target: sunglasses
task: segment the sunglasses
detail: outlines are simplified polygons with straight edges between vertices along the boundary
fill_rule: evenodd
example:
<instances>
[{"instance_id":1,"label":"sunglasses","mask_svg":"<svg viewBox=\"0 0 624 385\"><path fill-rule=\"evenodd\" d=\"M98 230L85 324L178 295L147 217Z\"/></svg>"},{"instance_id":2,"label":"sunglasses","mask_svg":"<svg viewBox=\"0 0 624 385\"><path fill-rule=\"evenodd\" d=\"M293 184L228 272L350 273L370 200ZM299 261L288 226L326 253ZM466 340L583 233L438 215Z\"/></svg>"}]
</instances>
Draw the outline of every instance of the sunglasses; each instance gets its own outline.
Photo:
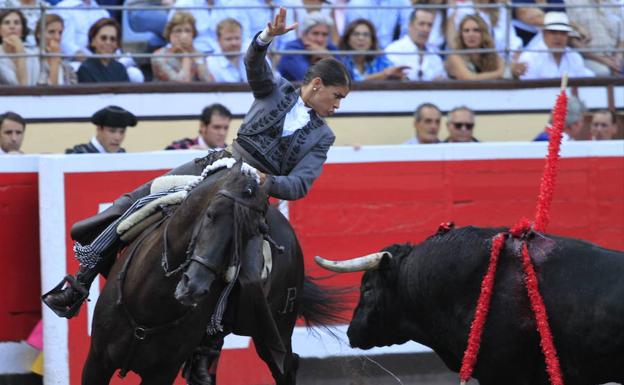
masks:
<instances>
[{"instance_id":1,"label":"sunglasses","mask_svg":"<svg viewBox=\"0 0 624 385\"><path fill-rule=\"evenodd\" d=\"M464 127L468 130L472 130L474 127L474 123L460 122L454 122L452 123L454 127L454 128L458 130L462 129L462 127Z\"/></svg>"}]
</instances>

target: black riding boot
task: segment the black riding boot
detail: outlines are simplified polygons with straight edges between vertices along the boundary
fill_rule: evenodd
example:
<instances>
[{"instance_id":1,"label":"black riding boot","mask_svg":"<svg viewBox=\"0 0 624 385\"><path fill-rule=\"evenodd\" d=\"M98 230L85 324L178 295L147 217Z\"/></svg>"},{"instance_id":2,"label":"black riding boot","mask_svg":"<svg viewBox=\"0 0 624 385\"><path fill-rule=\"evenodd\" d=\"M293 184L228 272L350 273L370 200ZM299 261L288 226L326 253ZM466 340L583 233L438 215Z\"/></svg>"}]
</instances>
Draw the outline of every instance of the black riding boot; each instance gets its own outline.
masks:
<instances>
[{"instance_id":1,"label":"black riding boot","mask_svg":"<svg viewBox=\"0 0 624 385\"><path fill-rule=\"evenodd\" d=\"M89 289L93 281L98 274L96 267L90 268L81 266L75 277L70 275L66 276L54 289L42 296L43 302L55 312L59 317L71 318L77 315L83 302L87 299L89 293Z\"/></svg>"},{"instance_id":2,"label":"black riding boot","mask_svg":"<svg viewBox=\"0 0 624 385\"><path fill-rule=\"evenodd\" d=\"M216 366L224 341L222 335L210 337L206 335L198 347L194 351L191 356L184 365L183 370L183 376L186 380L188 385L216 385Z\"/></svg>"}]
</instances>

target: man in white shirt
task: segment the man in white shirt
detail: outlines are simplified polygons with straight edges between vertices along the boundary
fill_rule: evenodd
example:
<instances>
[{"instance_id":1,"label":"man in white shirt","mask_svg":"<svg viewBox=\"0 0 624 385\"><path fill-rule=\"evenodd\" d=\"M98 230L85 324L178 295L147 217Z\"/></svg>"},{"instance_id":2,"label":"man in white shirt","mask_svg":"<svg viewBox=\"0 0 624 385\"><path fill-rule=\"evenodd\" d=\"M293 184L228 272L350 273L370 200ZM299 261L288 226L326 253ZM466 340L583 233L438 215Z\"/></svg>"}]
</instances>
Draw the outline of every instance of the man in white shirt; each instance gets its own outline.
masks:
<instances>
[{"instance_id":1,"label":"man in white shirt","mask_svg":"<svg viewBox=\"0 0 624 385\"><path fill-rule=\"evenodd\" d=\"M221 21L217 26L217 34L220 53L231 53L231 55L213 55L208 57L207 62L207 70L213 75L215 82L247 82L247 76L241 52L242 42L242 27L239 22L232 18L228 18Z\"/></svg>"},{"instance_id":2,"label":"man in white shirt","mask_svg":"<svg viewBox=\"0 0 624 385\"><path fill-rule=\"evenodd\" d=\"M19 114L9 111L3 114L0 114L0 155L9 154L22 154L21 147L24 137L25 128L26 124L23 118Z\"/></svg>"},{"instance_id":3,"label":"man in white shirt","mask_svg":"<svg viewBox=\"0 0 624 385\"><path fill-rule=\"evenodd\" d=\"M442 79L446 78L446 74L442 60L438 55L427 49L427 44L434 20L435 16L433 12L429 10L415 8L410 17L408 34L402 38L392 43L386 47L385 51L389 60L396 66L407 66L411 68L406 73L408 80L427 81ZM403 53L415 53L412 55L407 55Z\"/></svg>"},{"instance_id":4,"label":"man in white shirt","mask_svg":"<svg viewBox=\"0 0 624 385\"><path fill-rule=\"evenodd\" d=\"M590 127L590 131L592 140L610 140L615 139L618 130L616 118L616 114L610 110L598 110L592 115L592 119Z\"/></svg>"},{"instance_id":5,"label":"man in white shirt","mask_svg":"<svg viewBox=\"0 0 624 385\"><path fill-rule=\"evenodd\" d=\"M407 32L408 21L411 11L411 0L349 0L349 7L345 13L347 25L353 21L361 18L366 19L372 22L376 28L379 47L384 48L393 42L396 28L400 28L400 32L399 37L403 37ZM404 8L392 8L393 6L398 7L406 7ZM356 8L358 7L369 7L367 8Z\"/></svg>"},{"instance_id":6,"label":"man in white shirt","mask_svg":"<svg viewBox=\"0 0 624 385\"><path fill-rule=\"evenodd\" d=\"M569 23L567 15L562 12L549 12L545 14L544 23L544 28L541 39L536 40L530 44L530 48L536 50L561 50L554 52L531 52L525 51L519 57L518 62L523 63L527 66L526 72L518 77L523 80L530 79L559 78L565 73L570 77L595 77L594 73L589 69L585 67L583 59L581 55L567 47L568 39L568 33L573 30Z\"/></svg>"},{"instance_id":7,"label":"man in white shirt","mask_svg":"<svg viewBox=\"0 0 624 385\"><path fill-rule=\"evenodd\" d=\"M175 13L182 10L190 13L195 17L196 23L197 35L194 40L194 45L198 51L205 53L218 52L217 26L223 19L230 18L237 20L242 27L242 31L249 31L249 27L248 10L244 10L239 8L220 8L214 9L214 7L230 7L234 6L238 7L248 5L244 1L234 0L177 0L174 5L169 14L169 21ZM204 9L183 9L188 7L202 8ZM260 31L253 31L254 34Z\"/></svg>"},{"instance_id":8,"label":"man in white shirt","mask_svg":"<svg viewBox=\"0 0 624 385\"><path fill-rule=\"evenodd\" d=\"M95 0L63 0L55 6L62 8L73 8L71 9L61 9L51 11L62 17L64 21L64 28L61 40L61 52L65 54L83 58L91 53L87 50L88 42L88 33L91 26L100 19L110 17L109 12L99 6Z\"/></svg>"},{"instance_id":9,"label":"man in white shirt","mask_svg":"<svg viewBox=\"0 0 624 385\"><path fill-rule=\"evenodd\" d=\"M438 137L442 114L439 108L435 105L431 103L423 103L419 105L414 113L414 122L413 124L415 133L413 137L403 144L424 144L441 143Z\"/></svg>"}]
</instances>

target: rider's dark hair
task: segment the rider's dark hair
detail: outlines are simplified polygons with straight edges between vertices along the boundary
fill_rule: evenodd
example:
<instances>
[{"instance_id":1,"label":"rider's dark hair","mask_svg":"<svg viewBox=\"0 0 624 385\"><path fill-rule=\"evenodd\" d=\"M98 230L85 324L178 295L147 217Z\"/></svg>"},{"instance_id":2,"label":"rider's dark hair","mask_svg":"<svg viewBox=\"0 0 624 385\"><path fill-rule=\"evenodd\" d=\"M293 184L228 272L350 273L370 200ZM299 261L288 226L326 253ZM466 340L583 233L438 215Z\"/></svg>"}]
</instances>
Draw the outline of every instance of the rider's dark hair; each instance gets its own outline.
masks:
<instances>
[{"instance_id":1,"label":"rider's dark hair","mask_svg":"<svg viewBox=\"0 0 624 385\"><path fill-rule=\"evenodd\" d=\"M303 80L303 84L309 84L314 78L319 77L322 81L324 86L347 86L350 90L351 86L351 78L347 69L340 61L333 58L326 58L319 61L310 67L309 68L306 73Z\"/></svg>"},{"instance_id":2,"label":"rider's dark hair","mask_svg":"<svg viewBox=\"0 0 624 385\"><path fill-rule=\"evenodd\" d=\"M205 107L202 112L200 117L200 121L206 125L208 125L211 123L211 119L214 114L231 119L232 115L231 111L223 105L218 103L214 103Z\"/></svg>"}]
</instances>

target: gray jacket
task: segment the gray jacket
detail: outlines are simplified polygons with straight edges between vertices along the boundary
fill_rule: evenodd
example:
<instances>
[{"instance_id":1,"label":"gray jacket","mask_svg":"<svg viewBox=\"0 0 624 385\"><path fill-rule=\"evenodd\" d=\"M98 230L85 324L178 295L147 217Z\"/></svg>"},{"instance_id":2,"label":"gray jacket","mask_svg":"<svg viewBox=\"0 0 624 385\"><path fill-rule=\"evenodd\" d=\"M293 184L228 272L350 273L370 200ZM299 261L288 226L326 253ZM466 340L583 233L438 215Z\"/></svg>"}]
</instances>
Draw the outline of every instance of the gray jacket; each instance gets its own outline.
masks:
<instances>
[{"instance_id":1,"label":"gray jacket","mask_svg":"<svg viewBox=\"0 0 624 385\"><path fill-rule=\"evenodd\" d=\"M245 64L249 83L255 99L238 132L235 149L239 146L244 148L243 158L250 154L253 159L249 159L270 175L266 182L270 195L284 200L296 200L305 196L313 183L320 174L327 157L327 152L335 140L335 136L325 121L315 113L311 114L311 120L307 125L288 137L282 138L283 126L286 114L294 107L300 94L300 89L296 89L290 82L281 77L275 77L266 60L267 46L258 45L255 37L245 56Z\"/></svg>"}]
</instances>

